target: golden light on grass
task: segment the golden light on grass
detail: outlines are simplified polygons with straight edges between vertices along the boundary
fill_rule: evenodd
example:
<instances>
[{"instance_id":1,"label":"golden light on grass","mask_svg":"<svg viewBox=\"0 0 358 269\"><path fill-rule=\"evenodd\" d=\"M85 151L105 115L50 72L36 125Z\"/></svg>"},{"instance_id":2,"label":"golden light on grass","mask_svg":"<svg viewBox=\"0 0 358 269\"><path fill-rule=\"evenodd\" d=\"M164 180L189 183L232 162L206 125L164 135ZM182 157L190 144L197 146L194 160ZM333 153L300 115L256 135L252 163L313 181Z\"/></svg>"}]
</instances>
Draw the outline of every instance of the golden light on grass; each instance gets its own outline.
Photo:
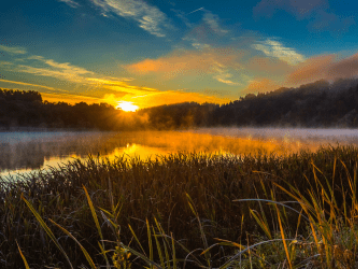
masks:
<instances>
[{"instance_id":1,"label":"golden light on grass","mask_svg":"<svg viewBox=\"0 0 358 269\"><path fill-rule=\"evenodd\" d=\"M120 109L126 112L134 112L139 109L139 107L135 105L131 102L125 101L120 101L119 103L118 101L118 106L115 108Z\"/></svg>"}]
</instances>

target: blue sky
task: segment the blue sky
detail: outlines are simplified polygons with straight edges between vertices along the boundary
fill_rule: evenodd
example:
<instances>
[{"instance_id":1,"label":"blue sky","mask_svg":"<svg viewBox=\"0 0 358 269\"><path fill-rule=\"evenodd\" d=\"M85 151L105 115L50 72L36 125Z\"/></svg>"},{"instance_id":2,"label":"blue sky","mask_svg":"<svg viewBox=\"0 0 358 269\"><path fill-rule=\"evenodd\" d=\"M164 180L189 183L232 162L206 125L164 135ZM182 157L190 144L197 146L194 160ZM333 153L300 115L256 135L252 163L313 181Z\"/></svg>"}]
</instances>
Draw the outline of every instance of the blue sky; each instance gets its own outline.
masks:
<instances>
[{"instance_id":1,"label":"blue sky","mask_svg":"<svg viewBox=\"0 0 358 269\"><path fill-rule=\"evenodd\" d=\"M27 90L38 90L48 101L87 102L108 102L115 105L119 100L128 101L143 107L187 101L224 103L251 92L264 92L284 86L295 86L321 79L332 80L340 78L355 77L358 73L358 33L356 12L358 8L357 1L300 0L215 1L113 0L77 0L17 1L2 2L0 13L0 87Z\"/></svg>"}]
</instances>

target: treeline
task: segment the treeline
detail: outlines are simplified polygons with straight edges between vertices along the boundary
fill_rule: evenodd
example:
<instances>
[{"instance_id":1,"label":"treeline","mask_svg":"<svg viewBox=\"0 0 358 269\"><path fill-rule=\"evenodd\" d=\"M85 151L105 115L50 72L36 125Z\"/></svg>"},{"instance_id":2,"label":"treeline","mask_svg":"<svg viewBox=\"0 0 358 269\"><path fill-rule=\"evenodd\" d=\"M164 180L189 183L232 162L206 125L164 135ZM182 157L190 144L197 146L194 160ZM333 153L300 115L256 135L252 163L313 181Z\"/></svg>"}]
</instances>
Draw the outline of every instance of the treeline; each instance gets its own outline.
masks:
<instances>
[{"instance_id":1,"label":"treeline","mask_svg":"<svg viewBox=\"0 0 358 269\"><path fill-rule=\"evenodd\" d=\"M318 81L314 83L303 85L297 88L281 88L275 91L264 93L259 93L257 96L253 94L249 94L239 100L220 107L213 113L213 125L262 126L306 127L358 127L358 80L339 80L331 84L326 81Z\"/></svg>"},{"instance_id":2,"label":"treeline","mask_svg":"<svg viewBox=\"0 0 358 269\"><path fill-rule=\"evenodd\" d=\"M257 126L264 127L268 126L287 127L341 127L354 128L358 127L358 80L354 79L337 80L333 84L326 81L318 81L314 83L303 85L297 88L281 88L270 92L255 94L248 94L240 99L221 106L213 104L206 104L200 105L196 103L186 103L174 105L162 106L143 110L138 113L148 113L150 126L158 129L169 128L231 126Z\"/></svg>"},{"instance_id":3,"label":"treeline","mask_svg":"<svg viewBox=\"0 0 358 269\"><path fill-rule=\"evenodd\" d=\"M174 129L200 127L231 126L252 126L309 127L343 127L354 128L358 127L358 79L340 80L333 83L325 81L318 81L314 83L303 85L297 88L282 88L269 92L256 94L248 94L240 99L224 105L211 104L207 103L201 104L192 102L154 107L140 110L134 113L126 113L106 103L88 105L83 102L72 105L64 102L52 103L42 100L40 93L33 91L24 91L0 89L0 127L4 128L19 127L64 128L94 129L103 130L142 129Z\"/></svg>"},{"instance_id":4,"label":"treeline","mask_svg":"<svg viewBox=\"0 0 358 269\"><path fill-rule=\"evenodd\" d=\"M119 114L122 112L105 103L89 105L83 102L72 105L64 102L52 103L42 100L41 94L35 91L25 91L0 89L0 127L5 128L28 127L51 128L63 128L90 129L111 130L117 128Z\"/></svg>"}]
</instances>

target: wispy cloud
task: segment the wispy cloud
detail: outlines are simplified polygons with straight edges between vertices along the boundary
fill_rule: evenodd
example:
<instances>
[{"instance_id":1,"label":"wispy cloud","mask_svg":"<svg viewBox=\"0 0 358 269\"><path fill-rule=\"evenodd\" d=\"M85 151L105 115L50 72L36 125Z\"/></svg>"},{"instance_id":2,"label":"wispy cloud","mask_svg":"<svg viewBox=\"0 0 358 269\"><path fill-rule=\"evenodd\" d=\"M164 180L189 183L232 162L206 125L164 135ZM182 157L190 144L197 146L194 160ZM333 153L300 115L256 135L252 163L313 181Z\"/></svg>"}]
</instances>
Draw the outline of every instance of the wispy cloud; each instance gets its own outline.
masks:
<instances>
[{"instance_id":1,"label":"wispy cloud","mask_svg":"<svg viewBox=\"0 0 358 269\"><path fill-rule=\"evenodd\" d=\"M11 84L14 84L28 86L39 88L41 88L53 91L57 91L62 92L60 91L66 92L68 92L64 90L58 89L52 87L41 85L36 84L28 83L17 81L1 79L0 78L0 82Z\"/></svg>"},{"instance_id":2,"label":"wispy cloud","mask_svg":"<svg viewBox=\"0 0 358 269\"><path fill-rule=\"evenodd\" d=\"M253 47L257 50L262 51L266 56L273 57L277 58L292 65L295 65L305 60L304 56L296 52L294 49L286 47L281 43L280 42L269 39L259 43L254 44Z\"/></svg>"},{"instance_id":3,"label":"wispy cloud","mask_svg":"<svg viewBox=\"0 0 358 269\"><path fill-rule=\"evenodd\" d=\"M86 81L87 85L111 90L116 92L120 92L126 95L133 96L137 95L141 95L156 92L159 90L153 88L130 85L125 82L124 81L113 78L99 78L89 77L91 78L86 78Z\"/></svg>"},{"instance_id":4,"label":"wispy cloud","mask_svg":"<svg viewBox=\"0 0 358 269\"><path fill-rule=\"evenodd\" d=\"M157 92L160 90L148 87L131 85L127 83L133 79L129 78L119 78L100 75L81 67L79 67L67 62L63 63L58 62L52 59L47 59L41 56L34 55L23 59L27 64L16 64L8 62L0 62L0 66L3 65L7 71L31 74L37 76L48 77L53 79L66 81L75 84L72 88L77 90L80 89L85 89L87 93L91 92L94 96L100 96L103 92L116 94L117 98L126 97L130 98L136 96L152 94ZM60 101L66 101L73 103L76 101L96 102L98 101L107 102L108 100L95 97L82 96L81 94L77 95L65 95L61 92L69 92L60 89L43 85L35 84L19 81L0 79L1 83L15 84L49 90L60 93L57 95L55 94L47 95L46 100L50 100L55 102Z\"/></svg>"},{"instance_id":5,"label":"wispy cloud","mask_svg":"<svg viewBox=\"0 0 358 269\"><path fill-rule=\"evenodd\" d=\"M141 0L90 0L93 4L101 8L101 12L105 15L108 13L113 13L119 16L132 19L138 23L139 27L152 34L159 37L165 37L165 32L163 28L170 28L174 27L170 23L168 17L156 7L149 4Z\"/></svg>"},{"instance_id":6,"label":"wispy cloud","mask_svg":"<svg viewBox=\"0 0 358 269\"><path fill-rule=\"evenodd\" d=\"M203 20L211 29L211 30L217 34L219 34L223 35L228 33L229 31L222 28L219 23L219 16L215 15L208 11L206 11L204 15Z\"/></svg>"},{"instance_id":7,"label":"wispy cloud","mask_svg":"<svg viewBox=\"0 0 358 269\"><path fill-rule=\"evenodd\" d=\"M73 0L57 0L57 1L66 3L68 5L73 8L76 8L80 6L78 3Z\"/></svg>"},{"instance_id":8,"label":"wispy cloud","mask_svg":"<svg viewBox=\"0 0 358 269\"><path fill-rule=\"evenodd\" d=\"M228 85L235 86L239 85L242 83L234 82L231 80L230 79L232 76L233 75L227 72L224 72L214 76L215 79L220 82Z\"/></svg>"},{"instance_id":9,"label":"wispy cloud","mask_svg":"<svg viewBox=\"0 0 358 269\"><path fill-rule=\"evenodd\" d=\"M231 81L232 75L227 67L217 62L216 64L215 62L212 68L215 73L217 73L212 77L215 79L219 82L229 85L234 86L241 85L241 83L232 81L232 79Z\"/></svg>"},{"instance_id":10,"label":"wispy cloud","mask_svg":"<svg viewBox=\"0 0 358 269\"><path fill-rule=\"evenodd\" d=\"M64 70L64 72L69 72L73 74L80 75L90 74L94 74L94 72L92 72L80 67L74 66L67 62L65 63L58 63L51 59L44 59L43 61L48 65L55 68L62 70Z\"/></svg>"},{"instance_id":11,"label":"wispy cloud","mask_svg":"<svg viewBox=\"0 0 358 269\"><path fill-rule=\"evenodd\" d=\"M79 83L86 84L86 78L91 76L95 76L95 73L84 68L73 65L68 62L62 63L57 62L52 59L47 59L41 56L34 55L26 58L29 60L34 60L43 64L43 66L41 67L30 65L18 65L13 71L28 73L40 76L51 77L58 79L63 80L74 83Z\"/></svg>"},{"instance_id":12,"label":"wispy cloud","mask_svg":"<svg viewBox=\"0 0 358 269\"><path fill-rule=\"evenodd\" d=\"M226 37L227 39L229 31L221 24L219 16L206 9L203 7L200 8L186 14L177 12L177 16L181 18L190 30L182 39L182 40L190 42L193 47L197 49L205 49L210 47L214 43ZM199 24L193 24L189 22L188 18L191 14L196 12L200 12L203 13L202 19Z\"/></svg>"},{"instance_id":13,"label":"wispy cloud","mask_svg":"<svg viewBox=\"0 0 358 269\"><path fill-rule=\"evenodd\" d=\"M230 85L237 85L236 82L230 80L231 76L229 69L239 69L241 65L240 65L239 60L245 52L239 51L227 48L222 49L220 48L213 49L209 48L207 49L198 51L190 50L178 50L166 56L155 59L147 59L127 66L127 69L131 72L141 75L151 73L155 73L163 76L163 78L170 79L179 76L191 75L198 76L208 74L212 75L215 80Z\"/></svg>"},{"instance_id":14,"label":"wispy cloud","mask_svg":"<svg viewBox=\"0 0 358 269\"><path fill-rule=\"evenodd\" d=\"M81 75L64 70L56 70L45 68L41 68L25 65L18 65L18 66L14 71L20 72L27 73L40 76L51 77L58 79L64 80L75 83L81 83L85 80L84 79Z\"/></svg>"},{"instance_id":15,"label":"wispy cloud","mask_svg":"<svg viewBox=\"0 0 358 269\"><path fill-rule=\"evenodd\" d=\"M13 65L13 63L5 61L0 61L0 67L8 67Z\"/></svg>"},{"instance_id":16,"label":"wispy cloud","mask_svg":"<svg viewBox=\"0 0 358 269\"><path fill-rule=\"evenodd\" d=\"M59 63L52 59L47 59L41 56L35 55L26 58L29 60L34 60L38 63L39 61L44 66L23 65L23 64L15 66L12 71L32 74L38 76L50 77L55 79L62 80L81 85L82 86L87 86L88 89L105 89L126 94L134 95L135 94L142 94L149 91L156 91L156 89L145 87L141 87L130 85L126 82L133 80L129 78L116 78L99 75L84 68L73 65L67 62L63 63Z\"/></svg>"},{"instance_id":17,"label":"wispy cloud","mask_svg":"<svg viewBox=\"0 0 358 269\"><path fill-rule=\"evenodd\" d=\"M0 51L2 51L6 52L10 54L26 54L27 52L25 48L13 46L9 47L11 46L0 45Z\"/></svg>"}]
</instances>

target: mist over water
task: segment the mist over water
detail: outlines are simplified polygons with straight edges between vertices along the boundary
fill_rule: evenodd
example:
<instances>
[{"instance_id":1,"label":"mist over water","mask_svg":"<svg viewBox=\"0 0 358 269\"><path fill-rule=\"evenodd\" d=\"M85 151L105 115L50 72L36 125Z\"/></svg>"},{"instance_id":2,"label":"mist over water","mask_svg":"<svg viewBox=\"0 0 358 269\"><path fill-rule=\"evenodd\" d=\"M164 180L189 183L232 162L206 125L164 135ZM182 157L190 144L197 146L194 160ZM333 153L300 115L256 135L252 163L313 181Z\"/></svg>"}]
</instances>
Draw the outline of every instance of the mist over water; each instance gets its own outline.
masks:
<instances>
[{"instance_id":1,"label":"mist over water","mask_svg":"<svg viewBox=\"0 0 358 269\"><path fill-rule=\"evenodd\" d=\"M324 144L325 143L334 143L339 142L340 144L351 143L358 143L358 129L340 129L308 128L253 128L247 127L245 128L202 128L195 131L195 132L200 133L206 133L214 135L221 135L235 137L245 137L255 139L259 139L268 140L272 139L281 140L290 140L299 141L303 143L315 142L319 141Z\"/></svg>"},{"instance_id":2,"label":"mist over water","mask_svg":"<svg viewBox=\"0 0 358 269\"><path fill-rule=\"evenodd\" d=\"M96 158L113 160L118 157L147 159L163 155L182 153L223 154L238 155L273 154L280 155L298 153L302 150L316 151L321 145L358 144L358 131L353 129L312 129L272 128L203 128L193 130L177 131L152 131L130 132L6 132L0 132L0 176L4 177L24 174L41 169L60 166L76 159L86 160L90 156Z\"/></svg>"}]
</instances>

